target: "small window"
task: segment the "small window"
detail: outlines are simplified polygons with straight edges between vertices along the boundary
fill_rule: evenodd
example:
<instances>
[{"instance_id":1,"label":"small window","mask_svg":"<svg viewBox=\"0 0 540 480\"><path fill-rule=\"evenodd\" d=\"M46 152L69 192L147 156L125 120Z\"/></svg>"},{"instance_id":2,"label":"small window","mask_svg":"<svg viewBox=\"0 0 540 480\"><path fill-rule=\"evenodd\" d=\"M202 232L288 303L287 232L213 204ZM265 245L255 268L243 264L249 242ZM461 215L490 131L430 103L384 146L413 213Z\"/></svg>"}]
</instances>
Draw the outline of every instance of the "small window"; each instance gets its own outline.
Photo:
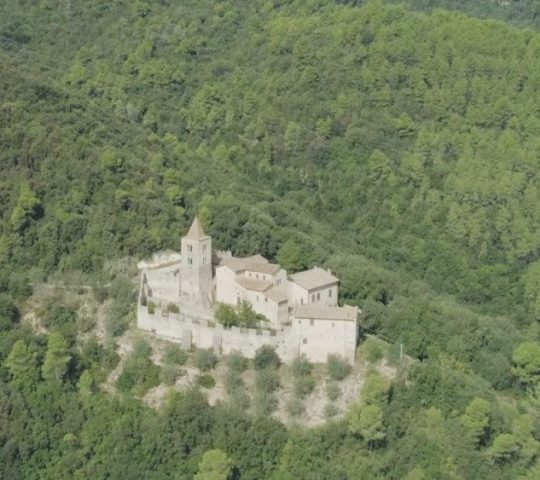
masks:
<instances>
[{"instance_id":1,"label":"small window","mask_svg":"<svg viewBox=\"0 0 540 480\"><path fill-rule=\"evenodd\" d=\"M193 247L192 245L188 245L188 251L191 253L193 251Z\"/></svg>"},{"instance_id":2,"label":"small window","mask_svg":"<svg viewBox=\"0 0 540 480\"><path fill-rule=\"evenodd\" d=\"M305 337L303 340L303 344L307 344L307 340Z\"/></svg>"},{"instance_id":3,"label":"small window","mask_svg":"<svg viewBox=\"0 0 540 480\"><path fill-rule=\"evenodd\" d=\"M206 252L207 247L206 243L204 246L203 244L203 252Z\"/></svg>"},{"instance_id":4,"label":"small window","mask_svg":"<svg viewBox=\"0 0 540 480\"><path fill-rule=\"evenodd\" d=\"M320 293L317 293L317 300L320 300Z\"/></svg>"},{"instance_id":5,"label":"small window","mask_svg":"<svg viewBox=\"0 0 540 480\"><path fill-rule=\"evenodd\" d=\"M267 296L266 298L265 296L265 302L269 301L268 300Z\"/></svg>"},{"instance_id":6,"label":"small window","mask_svg":"<svg viewBox=\"0 0 540 480\"><path fill-rule=\"evenodd\" d=\"M300 299L300 304L303 305L303 298Z\"/></svg>"},{"instance_id":7,"label":"small window","mask_svg":"<svg viewBox=\"0 0 540 480\"><path fill-rule=\"evenodd\" d=\"M333 297L332 296L332 291L330 288L329 293L329 298Z\"/></svg>"},{"instance_id":8,"label":"small window","mask_svg":"<svg viewBox=\"0 0 540 480\"><path fill-rule=\"evenodd\" d=\"M259 275L257 273L256 276L257 280L259 277Z\"/></svg>"},{"instance_id":9,"label":"small window","mask_svg":"<svg viewBox=\"0 0 540 480\"><path fill-rule=\"evenodd\" d=\"M312 302L316 301L315 300L315 294L312 294Z\"/></svg>"},{"instance_id":10,"label":"small window","mask_svg":"<svg viewBox=\"0 0 540 480\"><path fill-rule=\"evenodd\" d=\"M248 277L251 277L251 272L249 272L248 275Z\"/></svg>"},{"instance_id":11,"label":"small window","mask_svg":"<svg viewBox=\"0 0 540 480\"><path fill-rule=\"evenodd\" d=\"M335 326L335 324L333 321L332 323L332 328L336 327Z\"/></svg>"},{"instance_id":12,"label":"small window","mask_svg":"<svg viewBox=\"0 0 540 480\"><path fill-rule=\"evenodd\" d=\"M188 264L190 264L191 266L192 262L192 258L188 258Z\"/></svg>"},{"instance_id":13,"label":"small window","mask_svg":"<svg viewBox=\"0 0 540 480\"><path fill-rule=\"evenodd\" d=\"M310 326L314 326L314 319L310 319Z\"/></svg>"}]
</instances>

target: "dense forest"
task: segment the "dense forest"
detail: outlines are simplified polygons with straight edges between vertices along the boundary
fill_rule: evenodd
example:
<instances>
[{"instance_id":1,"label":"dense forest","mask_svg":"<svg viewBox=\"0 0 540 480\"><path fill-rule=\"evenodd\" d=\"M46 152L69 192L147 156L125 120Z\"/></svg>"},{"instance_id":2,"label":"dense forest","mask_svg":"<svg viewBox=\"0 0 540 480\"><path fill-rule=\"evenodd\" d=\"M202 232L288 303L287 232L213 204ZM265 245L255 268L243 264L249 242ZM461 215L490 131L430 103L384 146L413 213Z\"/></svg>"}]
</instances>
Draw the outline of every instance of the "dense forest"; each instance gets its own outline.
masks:
<instances>
[{"instance_id":1,"label":"dense forest","mask_svg":"<svg viewBox=\"0 0 540 480\"><path fill-rule=\"evenodd\" d=\"M8 0L0 6L0 478L93 478L392 479L536 479L540 477L540 115L540 34L537 29L539 2L443 1L367 2L315 0L246 1ZM53 304L39 314L47 330L38 332L21 319L31 306L32 285L76 277L116 301L112 317L129 318L131 292L108 266L117 259L145 257L157 249L176 248L196 212L219 247L241 254L261 253L292 271L317 264L332 268L342 280L342 300L361 306L363 328L403 347L415 363L348 418L314 430L290 429L264 416L246 416L232 403L211 408L198 390L176 395L157 414L130 393L113 396L98 387L115 360L114 339L104 345L79 334L77 313ZM112 279L117 291L100 291Z\"/></svg>"}]
</instances>

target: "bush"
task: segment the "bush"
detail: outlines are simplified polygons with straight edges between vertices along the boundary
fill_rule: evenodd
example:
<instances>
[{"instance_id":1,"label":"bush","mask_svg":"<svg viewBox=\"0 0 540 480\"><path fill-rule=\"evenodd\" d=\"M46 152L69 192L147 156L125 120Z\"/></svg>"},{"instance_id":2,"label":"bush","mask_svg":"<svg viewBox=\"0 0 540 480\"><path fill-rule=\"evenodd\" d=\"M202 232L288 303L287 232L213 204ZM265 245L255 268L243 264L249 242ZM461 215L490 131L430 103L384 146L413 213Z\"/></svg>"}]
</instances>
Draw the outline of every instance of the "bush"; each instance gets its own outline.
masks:
<instances>
[{"instance_id":1,"label":"bush","mask_svg":"<svg viewBox=\"0 0 540 480\"><path fill-rule=\"evenodd\" d=\"M335 401L341 395L341 391L338 385L334 382L328 382L326 386L326 393L328 397L330 400Z\"/></svg>"},{"instance_id":2,"label":"bush","mask_svg":"<svg viewBox=\"0 0 540 480\"><path fill-rule=\"evenodd\" d=\"M226 391L229 395L233 392L241 389L244 387L244 383L239 373L233 370L229 370L226 375L225 380L225 387Z\"/></svg>"},{"instance_id":3,"label":"bush","mask_svg":"<svg viewBox=\"0 0 540 480\"><path fill-rule=\"evenodd\" d=\"M362 349L364 353L366 360L371 363L374 363L382 359L384 354L378 341L370 337L364 341Z\"/></svg>"},{"instance_id":4,"label":"bush","mask_svg":"<svg viewBox=\"0 0 540 480\"><path fill-rule=\"evenodd\" d=\"M279 376L275 370L266 369L264 370L260 370L257 372L255 382L257 390L263 392L270 393L278 389L280 386Z\"/></svg>"},{"instance_id":5,"label":"bush","mask_svg":"<svg viewBox=\"0 0 540 480\"><path fill-rule=\"evenodd\" d=\"M351 367L346 360L345 360L340 356L336 354L330 354L327 358L327 372L329 377L333 380L338 381L342 380L348 376L351 371Z\"/></svg>"},{"instance_id":6,"label":"bush","mask_svg":"<svg viewBox=\"0 0 540 480\"><path fill-rule=\"evenodd\" d=\"M152 352L152 348L148 340L143 337L136 337L133 342L133 346L132 355L139 358L148 358Z\"/></svg>"},{"instance_id":7,"label":"bush","mask_svg":"<svg viewBox=\"0 0 540 480\"><path fill-rule=\"evenodd\" d=\"M180 311L180 310L179 306L173 303L169 303L167 306L167 311L174 314L178 314Z\"/></svg>"},{"instance_id":8,"label":"bush","mask_svg":"<svg viewBox=\"0 0 540 480\"><path fill-rule=\"evenodd\" d=\"M300 398L304 397L311 393L314 389L315 385L315 380L310 376L302 376L296 378L293 385L294 389L294 393Z\"/></svg>"},{"instance_id":9,"label":"bush","mask_svg":"<svg viewBox=\"0 0 540 480\"><path fill-rule=\"evenodd\" d=\"M295 358L292 363L291 366L292 373L294 377L309 376L312 372L312 364L308 361L304 355Z\"/></svg>"},{"instance_id":10,"label":"bush","mask_svg":"<svg viewBox=\"0 0 540 480\"><path fill-rule=\"evenodd\" d=\"M160 367L154 364L147 358L137 358L132 355L126 362L124 368L117 381L117 386L119 390L125 393L131 393L140 396L144 395L149 389L159 385L160 381Z\"/></svg>"},{"instance_id":11,"label":"bush","mask_svg":"<svg viewBox=\"0 0 540 480\"><path fill-rule=\"evenodd\" d=\"M75 328L75 324L77 315L75 309L59 303L53 305L49 305L46 313L43 319L43 325L48 329L58 329L64 334L71 331Z\"/></svg>"},{"instance_id":12,"label":"bush","mask_svg":"<svg viewBox=\"0 0 540 480\"><path fill-rule=\"evenodd\" d=\"M209 389L213 388L216 384L215 380L211 375L207 374L201 374L196 377L196 384L204 388Z\"/></svg>"},{"instance_id":13,"label":"bush","mask_svg":"<svg viewBox=\"0 0 540 480\"><path fill-rule=\"evenodd\" d=\"M278 368L281 362L279 357L276 352L274 348L268 345L264 345L257 350L253 362L256 370L261 370L269 368Z\"/></svg>"},{"instance_id":14,"label":"bush","mask_svg":"<svg viewBox=\"0 0 540 480\"><path fill-rule=\"evenodd\" d=\"M177 345L168 343L165 347L163 351L162 360L164 364L173 365L184 365L187 360L187 353Z\"/></svg>"},{"instance_id":15,"label":"bush","mask_svg":"<svg viewBox=\"0 0 540 480\"><path fill-rule=\"evenodd\" d=\"M329 402L326 406L325 404L324 413L325 417L328 419L335 417L338 413L338 409L337 408L334 404L330 403Z\"/></svg>"},{"instance_id":16,"label":"bush","mask_svg":"<svg viewBox=\"0 0 540 480\"><path fill-rule=\"evenodd\" d=\"M9 330L15 326L18 322L20 317L20 313L15 304L9 296L1 294L0 297L0 332Z\"/></svg>"},{"instance_id":17,"label":"bush","mask_svg":"<svg viewBox=\"0 0 540 480\"><path fill-rule=\"evenodd\" d=\"M236 352L232 352L229 356L227 362L228 369L235 372L242 373L247 369L248 365L248 360L240 353Z\"/></svg>"},{"instance_id":18,"label":"bush","mask_svg":"<svg viewBox=\"0 0 540 480\"><path fill-rule=\"evenodd\" d=\"M161 372L160 378L162 383L166 385L171 386L175 384L176 380L180 377L184 375L184 371L179 365L167 364L162 367Z\"/></svg>"},{"instance_id":19,"label":"bush","mask_svg":"<svg viewBox=\"0 0 540 480\"><path fill-rule=\"evenodd\" d=\"M102 303L106 301L109 296L109 292L107 288L105 287L101 287L97 286L93 288L94 299L95 298L97 302L101 304Z\"/></svg>"},{"instance_id":20,"label":"bush","mask_svg":"<svg viewBox=\"0 0 540 480\"><path fill-rule=\"evenodd\" d=\"M229 392L229 399L231 406L232 406L242 412L245 412L250 406L250 398L248 394L242 389L237 389Z\"/></svg>"},{"instance_id":21,"label":"bush","mask_svg":"<svg viewBox=\"0 0 540 480\"><path fill-rule=\"evenodd\" d=\"M297 417L304 413L305 409L305 407L304 403L301 399L297 398L293 398L286 404L286 409L289 415L293 417Z\"/></svg>"},{"instance_id":22,"label":"bush","mask_svg":"<svg viewBox=\"0 0 540 480\"><path fill-rule=\"evenodd\" d=\"M216 309L215 315L215 319L225 327L237 326L239 323L238 317L235 310L232 306L226 304L220 303Z\"/></svg>"},{"instance_id":23,"label":"bush","mask_svg":"<svg viewBox=\"0 0 540 480\"><path fill-rule=\"evenodd\" d=\"M206 372L214 368L217 363L218 359L211 348L209 349L200 349L196 351L194 358L194 363L197 368L202 372Z\"/></svg>"},{"instance_id":24,"label":"bush","mask_svg":"<svg viewBox=\"0 0 540 480\"><path fill-rule=\"evenodd\" d=\"M108 335L112 337L116 337L121 335L128 329L130 321L128 317L120 317L113 315L108 315L105 321L105 330Z\"/></svg>"},{"instance_id":25,"label":"bush","mask_svg":"<svg viewBox=\"0 0 540 480\"><path fill-rule=\"evenodd\" d=\"M255 411L257 415L262 416L268 416L277 409L278 405L278 401L274 394L260 391L256 394L255 399Z\"/></svg>"}]
</instances>

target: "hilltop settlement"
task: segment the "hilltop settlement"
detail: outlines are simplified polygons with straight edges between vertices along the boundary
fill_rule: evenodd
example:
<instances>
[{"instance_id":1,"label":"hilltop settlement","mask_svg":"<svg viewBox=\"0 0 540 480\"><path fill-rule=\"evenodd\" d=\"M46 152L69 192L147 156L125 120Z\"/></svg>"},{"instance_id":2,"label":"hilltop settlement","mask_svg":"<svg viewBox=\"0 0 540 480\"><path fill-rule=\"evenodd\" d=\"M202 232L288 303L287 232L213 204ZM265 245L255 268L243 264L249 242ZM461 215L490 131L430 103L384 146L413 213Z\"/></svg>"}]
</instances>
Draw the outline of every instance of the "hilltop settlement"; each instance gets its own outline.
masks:
<instances>
[{"instance_id":1,"label":"hilltop settlement","mask_svg":"<svg viewBox=\"0 0 540 480\"><path fill-rule=\"evenodd\" d=\"M359 308L346 305L338 307L338 294L339 280L330 271L316 266L311 269L289 275L280 265L272 263L262 256L236 257L228 251L213 251L211 237L205 234L199 220L195 218L188 232L181 240L181 252L158 252L150 260L140 261L140 287L137 312L138 327L165 339L180 343L185 348L211 348L223 354L237 351L250 358L254 356L257 349L264 345L273 346L283 361L288 362L302 354L312 362L325 362L329 354L338 354L353 364L359 333L358 320ZM250 326L219 321L224 311L233 316L247 312L256 322Z\"/></svg>"}]
</instances>

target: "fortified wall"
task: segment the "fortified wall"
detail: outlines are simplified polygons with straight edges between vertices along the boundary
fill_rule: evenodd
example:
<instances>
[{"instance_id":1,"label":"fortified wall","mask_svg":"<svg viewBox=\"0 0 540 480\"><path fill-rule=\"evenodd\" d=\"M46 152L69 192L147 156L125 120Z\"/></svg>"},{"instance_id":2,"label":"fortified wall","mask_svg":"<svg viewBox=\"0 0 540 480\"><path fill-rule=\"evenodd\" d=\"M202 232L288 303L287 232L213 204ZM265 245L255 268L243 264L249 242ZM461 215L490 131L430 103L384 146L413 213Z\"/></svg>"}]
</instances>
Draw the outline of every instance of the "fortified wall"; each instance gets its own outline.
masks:
<instances>
[{"instance_id":1,"label":"fortified wall","mask_svg":"<svg viewBox=\"0 0 540 480\"><path fill-rule=\"evenodd\" d=\"M276 352L285 363L292 361L299 353L299 341L293 331L293 327L283 327L281 331L235 327L225 328L220 324L208 319L198 318L187 313L171 313L163 305L159 305L159 300L151 298L147 301L156 304L154 313L149 313L148 308L138 303L138 327L143 330L151 332L160 338L180 344L183 348L188 349L192 347L203 348L213 348L215 352L225 355L235 351L248 358L254 358L257 349L265 345L269 345L275 348ZM320 358L320 362L326 361L326 358Z\"/></svg>"}]
</instances>

